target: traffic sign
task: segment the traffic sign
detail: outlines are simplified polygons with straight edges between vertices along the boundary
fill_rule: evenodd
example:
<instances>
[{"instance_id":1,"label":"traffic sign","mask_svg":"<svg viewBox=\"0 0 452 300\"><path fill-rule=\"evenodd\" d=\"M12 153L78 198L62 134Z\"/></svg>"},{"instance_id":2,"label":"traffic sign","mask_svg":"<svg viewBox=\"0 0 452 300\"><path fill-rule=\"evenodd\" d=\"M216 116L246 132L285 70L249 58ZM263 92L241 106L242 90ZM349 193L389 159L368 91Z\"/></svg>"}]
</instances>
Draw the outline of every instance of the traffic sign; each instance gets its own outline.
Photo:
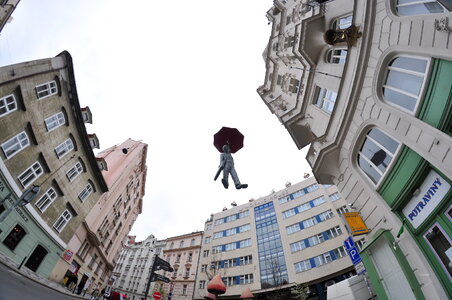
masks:
<instances>
[{"instance_id":1,"label":"traffic sign","mask_svg":"<svg viewBox=\"0 0 452 300\"><path fill-rule=\"evenodd\" d=\"M163 276L159 274L154 273L153 276L153 277L151 281L162 281L166 283L169 283L170 281L171 280L167 277Z\"/></svg>"},{"instance_id":2,"label":"traffic sign","mask_svg":"<svg viewBox=\"0 0 452 300\"><path fill-rule=\"evenodd\" d=\"M159 292L154 292L153 294L153 298L159 300L157 299L161 299L162 298L162 294Z\"/></svg>"},{"instance_id":3,"label":"traffic sign","mask_svg":"<svg viewBox=\"0 0 452 300\"><path fill-rule=\"evenodd\" d=\"M344 244L349 255L351 259L353 264L355 265L360 262L361 262L361 258L359 254L359 252L352 238L350 237L348 237L344 242Z\"/></svg>"}]
</instances>

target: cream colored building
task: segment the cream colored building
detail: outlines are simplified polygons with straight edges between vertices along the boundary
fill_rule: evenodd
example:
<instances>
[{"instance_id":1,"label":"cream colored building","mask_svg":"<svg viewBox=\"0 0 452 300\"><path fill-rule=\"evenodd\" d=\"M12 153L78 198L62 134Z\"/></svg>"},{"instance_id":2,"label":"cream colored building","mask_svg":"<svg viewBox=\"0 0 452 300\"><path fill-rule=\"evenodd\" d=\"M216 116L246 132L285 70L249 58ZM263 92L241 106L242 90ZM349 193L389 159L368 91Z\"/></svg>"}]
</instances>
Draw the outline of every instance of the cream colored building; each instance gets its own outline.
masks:
<instances>
[{"instance_id":1,"label":"cream colored building","mask_svg":"<svg viewBox=\"0 0 452 300\"><path fill-rule=\"evenodd\" d=\"M135 241L135 236L129 236L127 241L121 251L119 256L118 261L113 273L113 277L115 278L113 289L125 294L127 294L130 300L145 300L145 294L153 262L156 255L161 257L163 248L165 247L166 242L157 240L152 234L144 240L139 242ZM159 289L159 287L153 287L157 283L152 282L150 286L150 294L155 290Z\"/></svg>"},{"instance_id":2,"label":"cream colored building","mask_svg":"<svg viewBox=\"0 0 452 300\"><path fill-rule=\"evenodd\" d=\"M321 5L314 1L288 1L275 1L267 16L272 25L269 42L264 52L266 71L264 83L257 91L270 110L286 128L299 148L310 145L307 158L319 183L336 185L347 201L360 212L370 230L361 253L369 281L380 299L446 299L452 294L451 278L452 274L451 180L452 176L452 103L451 99L452 81L452 29L449 23L452 8L451 1L433 0L418 1L384 0L353 1L343 0L328 1Z\"/></svg>"},{"instance_id":3,"label":"cream colored building","mask_svg":"<svg viewBox=\"0 0 452 300\"><path fill-rule=\"evenodd\" d=\"M158 284L154 286L155 290L159 290L163 288L165 295L169 295L171 292L171 300L188 300L194 299L195 283L199 258L203 236L203 232L200 231L168 238L165 240L166 244L162 257L166 261L171 265L174 270L173 273L162 271L160 271L161 275L168 277L171 281L170 283L166 283L161 286Z\"/></svg>"},{"instance_id":4,"label":"cream colored building","mask_svg":"<svg viewBox=\"0 0 452 300\"><path fill-rule=\"evenodd\" d=\"M204 237L196 280L195 299L203 299L208 284L213 275L220 273L227 287L226 295L221 296L227 299L237 299L248 286L255 295L264 295L269 291L287 288L296 284L303 283L309 286L311 295L317 294L321 300L326 286L356 274L350 259L344 249L344 241L348 236L341 214L350 211L344 200L337 191L336 187L317 184L314 178L310 178L293 185L287 183L286 188L256 200L252 199L247 203L233 206L211 216L205 224ZM362 247L361 238L355 237L357 244Z\"/></svg>"}]
</instances>

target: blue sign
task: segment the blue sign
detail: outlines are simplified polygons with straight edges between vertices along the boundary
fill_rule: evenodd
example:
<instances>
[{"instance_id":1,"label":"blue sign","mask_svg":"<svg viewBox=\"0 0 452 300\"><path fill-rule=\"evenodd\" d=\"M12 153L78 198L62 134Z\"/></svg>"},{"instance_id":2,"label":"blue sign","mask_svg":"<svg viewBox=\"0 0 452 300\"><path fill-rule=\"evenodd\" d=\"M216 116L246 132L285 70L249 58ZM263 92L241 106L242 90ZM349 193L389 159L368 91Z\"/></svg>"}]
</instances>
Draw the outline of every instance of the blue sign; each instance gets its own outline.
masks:
<instances>
[{"instance_id":1,"label":"blue sign","mask_svg":"<svg viewBox=\"0 0 452 300\"><path fill-rule=\"evenodd\" d=\"M360 258L359 252L352 238L353 237L348 237L344 242L345 247L351 259L353 264L355 265L362 261L361 256Z\"/></svg>"}]
</instances>

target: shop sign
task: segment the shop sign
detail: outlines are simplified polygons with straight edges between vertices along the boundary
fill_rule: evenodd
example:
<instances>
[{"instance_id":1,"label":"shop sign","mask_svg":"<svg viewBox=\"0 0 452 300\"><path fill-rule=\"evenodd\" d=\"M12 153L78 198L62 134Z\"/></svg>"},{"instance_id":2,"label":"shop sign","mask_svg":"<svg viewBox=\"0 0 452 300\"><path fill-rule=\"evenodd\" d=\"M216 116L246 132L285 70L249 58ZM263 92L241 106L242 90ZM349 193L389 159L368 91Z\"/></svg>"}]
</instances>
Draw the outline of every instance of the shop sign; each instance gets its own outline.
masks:
<instances>
[{"instance_id":1,"label":"shop sign","mask_svg":"<svg viewBox=\"0 0 452 300\"><path fill-rule=\"evenodd\" d=\"M62 257L65 260L69 262L72 257L74 253L75 252L70 251L72 250L66 249L63 254Z\"/></svg>"},{"instance_id":2,"label":"shop sign","mask_svg":"<svg viewBox=\"0 0 452 300\"><path fill-rule=\"evenodd\" d=\"M418 228L426 218L428 218L433 211L449 191L451 186L448 182L441 177L438 173L433 170L432 169L418 189L416 194L402 210L405 217L411 224L414 228Z\"/></svg>"},{"instance_id":3,"label":"shop sign","mask_svg":"<svg viewBox=\"0 0 452 300\"><path fill-rule=\"evenodd\" d=\"M368 233L369 231L363 220L358 212L347 212L349 213L344 213L342 214L345 219L345 220L349 226L352 235L355 236Z\"/></svg>"}]
</instances>

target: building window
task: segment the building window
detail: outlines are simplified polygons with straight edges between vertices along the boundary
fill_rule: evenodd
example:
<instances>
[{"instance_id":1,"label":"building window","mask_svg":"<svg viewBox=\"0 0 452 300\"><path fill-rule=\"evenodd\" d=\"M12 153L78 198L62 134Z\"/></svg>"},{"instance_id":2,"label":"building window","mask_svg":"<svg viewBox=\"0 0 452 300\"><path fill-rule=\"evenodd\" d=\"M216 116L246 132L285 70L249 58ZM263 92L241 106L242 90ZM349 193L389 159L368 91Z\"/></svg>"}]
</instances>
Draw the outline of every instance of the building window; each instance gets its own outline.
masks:
<instances>
[{"instance_id":1,"label":"building window","mask_svg":"<svg viewBox=\"0 0 452 300\"><path fill-rule=\"evenodd\" d=\"M329 197L331 201L335 201L341 199L341 195L337 192L336 193L329 195Z\"/></svg>"},{"instance_id":2,"label":"building window","mask_svg":"<svg viewBox=\"0 0 452 300\"><path fill-rule=\"evenodd\" d=\"M352 15L347 15L334 20L332 24L332 29L338 30L345 29L351 26L352 24L353 18L352 20Z\"/></svg>"},{"instance_id":3,"label":"building window","mask_svg":"<svg viewBox=\"0 0 452 300\"><path fill-rule=\"evenodd\" d=\"M184 284L183 287L182 291L182 295L186 295L187 291L187 285Z\"/></svg>"},{"instance_id":4,"label":"building window","mask_svg":"<svg viewBox=\"0 0 452 300\"><path fill-rule=\"evenodd\" d=\"M205 237L205 239L204 243L207 244L211 242L211 237L209 236L210 237Z\"/></svg>"},{"instance_id":5,"label":"building window","mask_svg":"<svg viewBox=\"0 0 452 300\"><path fill-rule=\"evenodd\" d=\"M66 208L57 220L53 226L55 230L59 233L62 231L72 217L72 214Z\"/></svg>"},{"instance_id":6,"label":"building window","mask_svg":"<svg viewBox=\"0 0 452 300\"><path fill-rule=\"evenodd\" d=\"M368 133L362 147L361 148L358 155L358 165L363 171L372 181L376 185L378 184L386 171L400 145L401 144L377 128L373 128Z\"/></svg>"},{"instance_id":7,"label":"building window","mask_svg":"<svg viewBox=\"0 0 452 300\"><path fill-rule=\"evenodd\" d=\"M63 157L68 153L74 149L74 145L72 139L68 138L70 139L68 139L56 147L55 150L56 153L58 158L62 158Z\"/></svg>"},{"instance_id":8,"label":"building window","mask_svg":"<svg viewBox=\"0 0 452 300\"><path fill-rule=\"evenodd\" d=\"M201 272L206 272L207 270L207 265L205 264L204 263L201 267Z\"/></svg>"},{"instance_id":9,"label":"building window","mask_svg":"<svg viewBox=\"0 0 452 300\"><path fill-rule=\"evenodd\" d=\"M299 80L292 78L291 77L289 84L289 91L293 93L298 93L300 82Z\"/></svg>"},{"instance_id":10,"label":"building window","mask_svg":"<svg viewBox=\"0 0 452 300\"><path fill-rule=\"evenodd\" d=\"M12 112L17 110L17 103L15 98L13 94L11 94L0 98L0 117L2 117Z\"/></svg>"},{"instance_id":11,"label":"building window","mask_svg":"<svg viewBox=\"0 0 452 300\"><path fill-rule=\"evenodd\" d=\"M65 118L63 112L59 112L59 113L53 115L45 119L45 123L46 127L49 132L59 127L64 124L65 124Z\"/></svg>"},{"instance_id":12,"label":"building window","mask_svg":"<svg viewBox=\"0 0 452 300\"><path fill-rule=\"evenodd\" d=\"M331 113L333 110L337 96L335 92L328 90L324 88L317 88L317 96L315 101L315 105L321 108L328 113Z\"/></svg>"},{"instance_id":13,"label":"building window","mask_svg":"<svg viewBox=\"0 0 452 300\"><path fill-rule=\"evenodd\" d=\"M35 162L21 174L17 177L20 182L24 188L28 187L30 184L34 182L37 178L43 174L43 170L41 165L39 162Z\"/></svg>"},{"instance_id":14,"label":"building window","mask_svg":"<svg viewBox=\"0 0 452 300\"><path fill-rule=\"evenodd\" d=\"M53 188L49 188L41 198L36 202L35 206L42 212L44 212L53 201L57 198L57 194Z\"/></svg>"},{"instance_id":15,"label":"building window","mask_svg":"<svg viewBox=\"0 0 452 300\"><path fill-rule=\"evenodd\" d=\"M180 247L181 249L184 245L184 241L180 241L179 249Z\"/></svg>"},{"instance_id":16,"label":"building window","mask_svg":"<svg viewBox=\"0 0 452 300\"><path fill-rule=\"evenodd\" d=\"M82 173L83 169L83 168L80 162L77 162L74 166L69 169L66 174L69 181L72 182L78 175Z\"/></svg>"},{"instance_id":17,"label":"building window","mask_svg":"<svg viewBox=\"0 0 452 300\"><path fill-rule=\"evenodd\" d=\"M14 251L14 250L26 234L26 233L23 227L17 224L16 225L11 231L5 239L4 238L3 244L12 251Z\"/></svg>"},{"instance_id":18,"label":"building window","mask_svg":"<svg viewBox=\"0 0 452 300\"><path fill-rule=\"evenodd\" d=\"M450 255L452 244L450 238L441 226L437 223L427 231L424 235L424 237L431 249L435 254L436 258L441 264L443 268L449 276L449 278L452 277L452 261Z\"/></svg>"},{"instance_id":19,"label":"building window","mask_svg":"<svg viewBox=\"0 0 452 300\"><path fill-rule=\"evenodd\" d=\"M7 159L11 158L12 157L30 145L30 142L28 137L25 131L23 131L11 138L2 144L1 145L3 151Z\"/></svg>"},{"instance_id":20,"label":"building window","mask_svg":"<svg viewBox=\"0 0 452 300\"><path fill-rule=\"evenodd\" d=\"M55 81L51 81L36 86L36 90L38 99L43 99L52 95L57 94L58 91L56 82Z\"/></svg>"},{"instance_id":21,"label":"building window","mask_svg":"<svg viewBox=\"0 0 452 300\"><path fill-rule=\"evenodd\" d=\"M192 239L190 245L190 246L194 246L195 244L195 239Z\"/></svg>"},{"instance_id":22,"label":"building window","mask_svg":"<svg viewBox=\"0 0 452 300\"><path fill-rule=\"evenodd\" d=\"M92 185L88 183L84 189L82 190L78 196L82 203L86 200L93 191Z\"/></svg>"},{"instance_id":23,"label":"building window","mask_svg":"<svg viewBox=\"0 0 452 300\"><path fill-rule=\"evenodd\" d=\"M199 289L204 289L205 287L205 285L206 281L202 280L199 282Z\"/></svg>"},{"instance_id":24,"label":"building window","mask_svg":"<svg viewBox=\"0 0 452 300\"><path fill-rule=\"evenodd\" d=\"M408 112L414 113L422 93L423 88L425 84L426 74L430 60L423 58L418 58L403 56L398 56L392 60L388 65L385 81L382 87L383 89L383 96L386 101Z\"/></svg>"},{"instance_id":25,"label":"building window","mask_svg":"<svg viewBox=\"0 0 452 300\"><path fill-rule=\"evenodd\" d=\"M346 59L347 55L347 48L343 47L339 48L335 48L328 50L328 51L326 55L326 59L328 63L337 64L345 64Z\"/></svg>"},{"instance_id":26,"label":"building window","mask_svg":"<svg viewBox=\"0 0 452 300\"><path fill-rule=\"evenodd\" d=\"M448 12L452 10L452 1L448 0L437 0L439 1L431 0L397 0L396 7L397 13L402 16L406 16L426 14L437 13L441 13Z\"/></svg>"},{"instance_id":27,"label":"building window","mask_svg":"<svg viewBox=\"0 0 452 300\"><path fill-rule=\"evenodd\" d=\"M91 246L88 241L89 240L85 240L84 242L77 253L80 258L85 259L86 256L91 248Z\"/></svg>"},{"instance_id":28,"label":"building window","mask_svg":"<svg viewBox=\"0 0 452 300\"><path fill-rule=\"evenodd\" d=\"M204 250L203 253L203 257L208 257L209 255L209 250Z\"/></svg>"}]
</instances>

